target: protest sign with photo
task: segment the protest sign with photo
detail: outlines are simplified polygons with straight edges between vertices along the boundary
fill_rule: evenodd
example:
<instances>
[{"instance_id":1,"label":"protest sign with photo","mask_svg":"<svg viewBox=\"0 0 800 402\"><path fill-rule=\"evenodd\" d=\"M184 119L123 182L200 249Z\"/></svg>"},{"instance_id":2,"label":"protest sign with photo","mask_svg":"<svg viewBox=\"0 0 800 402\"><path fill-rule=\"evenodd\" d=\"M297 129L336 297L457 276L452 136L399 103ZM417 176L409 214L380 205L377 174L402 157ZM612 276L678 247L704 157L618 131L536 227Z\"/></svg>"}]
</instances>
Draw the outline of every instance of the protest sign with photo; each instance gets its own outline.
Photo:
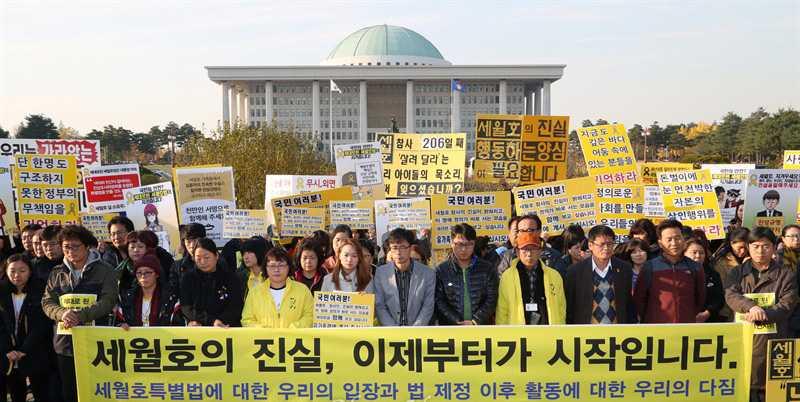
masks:
<instances>
[{"instance_id":1,"label":"protest sign with photo","mask_svg":"<svg viewBox=\"0 0 800 402\"><path fill-rule=\"evenodd\" d=\"M255 210L233 209L224 211L222 237L227 238L246 239L255 236L259 236L267 238L268 223L267 222L267 210Z\"/></svg>"},{"instance_id":2,"label":"protest sign with photo","mask_svg":"<svg viewBox=\"0 0 800 402\"><path fill-rule=\"evenodd\" d=\"M700 168L710 170L712 177L712 184L714 187L723 221L726 226L736 217L738 210L741 217L744 206L746 191L746 185L749 171L756 168L754 164L703 164Z\"/></svg>"},{"instance_id":3,"label":"protest sign with photo","mask_svg":"<svg viewBox=\"0 0 800 402\"><path fill-rule=\"evenodd\" d=\"M383 169L380 142L349 144L335 146L337 178L339 185L353 186L355 200L365 200L384 199Z\"/></svg>"},{"instance_id":4,"label":"protest sign with photo","mask_svg":"<svg viewBox=\"0 0 800 402\"><path fill-rule=\"evenodd\" d=\"M749 171L747 183L743 222L743 226L751 228L758 226L770 227L776 235L780 234L783 226L798 223L798 202L800 198L800 170L772 169L755 169Z\"/></svg>"},{"instance_id":5,"label":"protest sign with photo","mask_svg":"<svg viewBox=\"0 0 800 402\"><path fill-rule=\"evenodd\" d=\"M172 183L166 182L124 190L126 204L125 215L133 221L135 228L153 231L159 239L159 245L163 248L170 251L175 255L179 254L181 248L177 214Z\"/></svg>"},{"instance_id":6,"label":"protest sign with photo","mask_svg":"<svg viewBox=\"0 0 800 402\"><path fill-rule=\"evenodd\" d=\"M512 190L514 196L516 213L519 216L534 213L538 215L542 222L542 234L559 235L568 225L577 224L587 230L596 224L595 211L595 179L591 177L580 178L563 180L549 183L518 187Z\"/></svg>"},{"instance_id":7,"label":"protest sign with photo","mask_svg":"<svg viewBox=\"0 0 800 402\"><path fill-rule=\"evenodd\" d=\"M313 328L320 328L372 327L374 323L375 295L371 293L353 292L325 292L319 291L314 293L314 309Z\"/></svg>"},{"instance_id":8,"label":"protest sign with photo","mask_svg":"<svg viewBox=\"0 0 800 402\"><path fill-rule=\"evenodd\" d=\"M504 243L507 239L507 222L511 214L511 194L507 191L470 193L447 195L435 195L431 197L431 207L432 229L431 243L433 248L449 248L451 244L451 229L455 224L466 223L474 227L478 236L488 236L491 242Z\"/></svg>"},{"instance_id":9,"label":"protest sign with photo","mask_svg":"<svg viewBox=\"0 0 800 402\"><path fill-rule=\"evenodd\" d=\"M359 200L357 201L331 201L329 210L330 214L330 229L332 230L338 225L347 225L353 230L365 230L374 229L374 215L373 213L374 201L370 200Z\"/></svg>"},{"instance_id":10,"label":"protest sign with photo","mask_svg":"<svg viewBox=\"0 0 800 402\"><path fill-rule=\"evenodd\" d=\"M522 131L523 116L518 115L476 114L476 133L474 171L473 176L478 182L490 183L514 184L519 180L520 172L520 142Z\"/></svg>"},{"instance_id":11,"label":"protest sign with photo","mask_svg":"<svg viewBox=\"0 0 800 402\"><path fill-rule=\"evenodd\" d=\"M236 200L232 167L182 167L174 169L176 188L176 196L181 224L199 223L205 225L208 238L212 239L219 248L225 245L230 239L222 236L224 211L236 208Z\"/></svg>"},{"instance_id":12,"label":"protest sign with photo","mask_svg":"<svg viewBox=\"0 0 800 402\"><path fill-rule=\"evenodd\" d=\"M14 178L14 185L17 190L17 208L20 227L33 223L44 225L54 225L79 224L78 173L75 155L33 155L15 155Z\"/></svg>"},{"instance_id":13,"label":"protest sign with photo","mask_svg":"<svg viewBox=\"0 0 800 402\"><path fill-rule=\"evenodd\" d=\"M138 187L141 185L140 181L139 164L123 164L121 165L112 165L90 166L83 168L83 183L86 193L89 213L106 213L123 211L125 207L123 192L126 189Z\"/></svg>"},{"instance_id":14,"label":"protest sign with photo","mask_svg":"<svg viewBox=\"0 0 800 402\"><path fill-rule=\"evenodd\" d=\"M670 172L663 172L658 174L659 187L662 194L662 198L666 216L668 218L677 220L693 229L702 229L709 240L723 239L725 235L724 227L721 217L717 200L711 181L711 174L709 170L697 170Z\"/></svg>"},{"instance_id":15,"label":"protest sign with photo","mask_svg":"<svg viewBox=\"0 0 800 402\"><path fill-rule=\"evenodd\" d=\"M463 192L465 173L466 143L466 133L434 134L379 133L378 137L381 147L385 193L389 197L412 197Z\"/></svg>"},{"instance_id":16,"label":"protest sign with photo","mask_svg":"<svg viewBox=\"0 0 800 402\"><path fill-rule=\"evenodd\" d=\"M597 185L638 184L638 167L628 135L622 124L614 124L579 128L577 131L589 176L595 178Z\"/></svg>"},{"instance_id":17,"label":"protest sign with photo","mask_svg":"<svg viewBox=\"0 0 800 402\"><path fill-rule=\"evenodd\" d=\"M425 198L419 197L415 198L390 200L375 200L375 213L376 233L378 241L382 241L384 234L385 234L396 228L403 228L417 231L431 228L430 207L430 201Z\"/></svg>"},{"instance_id":18,"label":"protest sign with photo","mask_svg":"<svg viewBox=\"0 0 800 402\"><path fill-rule=\"evenodd\" d=\"M567 179L567 159L569 124L569 116L524 116L521 140L519 185L527 185Z\"/></svg>"}]
</instances>

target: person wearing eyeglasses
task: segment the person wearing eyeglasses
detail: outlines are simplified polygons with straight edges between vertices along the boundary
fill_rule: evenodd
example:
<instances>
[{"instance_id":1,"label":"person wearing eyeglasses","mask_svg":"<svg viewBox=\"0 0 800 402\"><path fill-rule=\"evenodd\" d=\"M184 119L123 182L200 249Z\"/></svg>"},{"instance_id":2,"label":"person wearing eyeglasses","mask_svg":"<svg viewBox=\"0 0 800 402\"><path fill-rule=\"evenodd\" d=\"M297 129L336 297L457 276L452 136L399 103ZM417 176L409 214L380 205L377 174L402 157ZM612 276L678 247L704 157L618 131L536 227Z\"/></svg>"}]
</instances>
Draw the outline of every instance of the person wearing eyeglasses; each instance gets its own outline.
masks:
<instances>
[{"instance_id":1,"label":"person wearing eyeglasses","mask_svg":"<svg viewBox=\"0 0 800 402\"><path fill-rule=\"evenodd\" d=\"M241 315L244 296L241 282L235 273L224 267L215 243L210 238L202 238L197 240L193 255L196 268L183 274L180 287L180 304L182 312L189 326L211 326L221 328L236 327L240 326Z\"/></svg>"},{"instance_id":2,"label":"person wearing eyeglasses","mask_svg":"<svg viewBox=\"0 0 800 402\"><path fill-rule=\"evenodd\" d=\"M130 327L173 326L182 325L182 319L174 314L175 306L178 301L178 297L170 292L168 284L160 280L162 271L160 262L156 257L147 254L137 258L133 265L133 274L138 285L130 288L121 298L121 305L118 325L126 330Z\"/></svg>"},{"instance_id":3,"label":"person wearing eyeglasses","mask_svg":"<svg viewBox=\"0 0 800 402\"><path fill-rule=\"evenodd\" d=\"M108 325L108 318L118 300L118 275L111 266L102 260L99 252L92 248L98 243L93 234L85 227L67 224L57 236L64 254L63 264L54 268L48 280L42 300L42 307L46 315L52 320L56 322L56 326L66 330L83 324ZM62 383L62 392L63 400L68 402L77 401L77 391L71 334L60 333L57 329L53 342ZM82 306L87 301L90 306L80 309L74 308L78 301Z\"/></svg>"},{"instance_id":4,"label":"person wearing eyeglasses","mask_svg":"<svg viewBox=\"0 0 800 402\"><path fill-rule=\"evenodd\" d=\"M493 266L488 262L478 257L475 252L475 247L477 236L475 229L469 224L463 223L451 227L451 243L452 253L449 259L438 266L436 270L436 316L440 325L485 325L490 324L496 308L498 289L498 276Z\"/></svg>"},{"instance_id":5,"label":"person wearing eyeglasses","mask_svg":"<svg viewBox=\"0 0 800 402\"><path fill-rule=\"evenodd\" d=\"M282 248L271 248L266 255L266 280L259 286L250 290L246 299L242 315L242 326L247 327L272 328L308 328L312 326L313 322L314 301L311 291L304 284L291 279L293 264L287 253Z\"/></svg>"},{"instance_id":6,"label":"person wearing eyeglasses","mask_svg":"<svg viewBox=\"0 0 800 402\"><path fill-rule=\"evenodd\" d=\"M706 295L705 276L702 266L685 256L686 241L682 232L683 226L678 220L668 219L659 224L656 230L661 251L660 255L646 262L639 275L633 297L642 323L695 323L697 315L705 310L705 299Z\"/></svg>"},{"instance_id":7,"label":"person wearing eyeglasses","mask_svg":"<svg viewBox=\"0 0 800 402\"><path fill-rule=\"evenodd\" d=\"M798 282L798 290L800 293L800 225L792 224L784 227L781 234L781 247L777 253L777 260L780 265L795 272ZM790 318L789 323L790 330L795 337L800 337L800 304Z\"/></svg>"},{"instance_id":8,"label":"person wearing eyeglasses","mask_svg":"<svg viewBox=\"0 0 800 402\"><path fill-rule=\"evenodd\" d=\"M620 259L614 257L615 233L610 227L603 225L597 225L590 229L587 236L591 257L570 266L567 271L565 285L567 305L567 313L566 320L567 324L621 324L630 323L632 306L631 299L632 276L633 274L631 265Z\"/></svg>"},{"instance_id":9,"label":"person wearing eyeglasses","mask_svg":"<svg viewBox=\"0 0 800 402\"><path fill-rule=\"evenodd\" d=\"M516 226L516 237L524 233L533 233L541 237L542 220L535 214L529 214L520 217L517 221ZM497 266L498 274L502 276L505 270L513 266L511 262L518 257L517 253L518 247L513 247L506 250L501 257ZM554 249L547 246L546 242L542 242L543 247L540 258L545 261L548 267L554 268L558 265L558 261L561 257L561 253ZM512 225L509 230L514 230Z\"/></svg>"},{"instance_id":10,"label":"person wearing eyeglasses","mask_svg":"<svg viewBox=\"0 0 800 402\"><path fill-rule=\"evenodd\" d=\"M415 243L415 236L413 232L402 228L397 228L388 233L388 248L390 255L389 262L377 268L373 283L375 294L375 312L381 326L425 326L430 325L435 309L435 291L436 275L433 269L411 258L411 245Z\"/></svg>"},{"instance_id":11,"label":"person wearing eyeglasses","mask_svg":"<svg viewBox=\"0 0 800 402\"><path fill-rule=\"evenodd\" d=\"M517 257L512 260L510 267L501 275L499 283L499 292L496 313L496 325L550 325L565 324L566 306L562 277L560 273L548 265L542 258L543 248L543 242L538 233L521 231L517 237Z\"/></svg>"}]
</instances>

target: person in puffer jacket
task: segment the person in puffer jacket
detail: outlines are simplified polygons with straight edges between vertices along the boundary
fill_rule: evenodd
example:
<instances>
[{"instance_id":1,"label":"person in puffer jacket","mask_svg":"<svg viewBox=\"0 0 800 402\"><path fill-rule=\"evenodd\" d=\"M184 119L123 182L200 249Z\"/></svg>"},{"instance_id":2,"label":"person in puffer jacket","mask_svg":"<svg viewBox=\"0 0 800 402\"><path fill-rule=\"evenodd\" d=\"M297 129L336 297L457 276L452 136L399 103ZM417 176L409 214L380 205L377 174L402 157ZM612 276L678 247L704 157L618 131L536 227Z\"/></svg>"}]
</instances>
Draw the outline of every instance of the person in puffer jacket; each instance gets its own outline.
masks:
<instances>
[{"instance_id":1,"label":"person in puffer jacket","mask_svg":"<svg viewBox=\"0 0 800 402\"><path fill-rule=\"evenodd\" d=\"M475 229L468 224L463 223L454 226L451 231L451 239L452 253L451 257L436 268L436 316L440 325L485 325L493 323L494 313L496 308L498 292L498 277L496 269L488 262L477 257L474 252L477 235Z\"/></svg>"},{"instance_id":2,"label":"person in puffer jacket","mask_svg":"<svg viewBox=\"0 0 800 402\"><path fill-rule=\"evenodd\" d=\"M184 326L183 320L175 308L178 301L178 296L171 293L168 284L161 280L161 264L157 258L151 255L145 255L135 262L133 268L133 274L137 281L126 293L120 297L121 301L117 316L119 320L117 325L125 329L132 327L171 326Z\"/></svg>"},{"instance_id":3,"label":"person in puffer jacket","mask_svg":"<svg viewBox=\"0 0 800 402\"><path fill-rule=\"evenodd\" d=\"M42 307L46 315L56 323L57 330L53 341L62 382L63 400L67 402L77 401L77 390L71 336L58 329L68 330L78 325L107 325L112 310L117 303L118 293L118 276L113 267L102 261L100 253L89 247L98 243L89 230L81 226L70 225L64 227L58 238L64 253L63 264L54 268L48 280L42 300ZM65 307L88 301L91 306L81 309Z\"/></svg>"}]
</instances>

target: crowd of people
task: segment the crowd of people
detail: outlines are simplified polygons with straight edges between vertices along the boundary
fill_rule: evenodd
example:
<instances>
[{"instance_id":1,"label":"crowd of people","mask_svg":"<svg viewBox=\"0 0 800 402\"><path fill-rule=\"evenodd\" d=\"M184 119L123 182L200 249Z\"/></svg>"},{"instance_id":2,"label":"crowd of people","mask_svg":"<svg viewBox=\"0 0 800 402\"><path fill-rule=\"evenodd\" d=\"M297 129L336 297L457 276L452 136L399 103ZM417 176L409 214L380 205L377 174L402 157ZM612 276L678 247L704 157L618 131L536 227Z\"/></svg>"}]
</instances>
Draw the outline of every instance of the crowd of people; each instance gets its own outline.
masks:
<instances>
[{"instance_id":1,"label":"crowd of people","mask_svg":"<svg viewBox=\"0 0 800 402\"><path fill-rule=\"evenodd\" d=\"M800 225L787 225L778 238L769 228L733 228L722 243L708 241L703 230L694 230L672 219L655 224L646 218L636 222L625 237L602 224L585 231L579 226L571 226L558 236L544 236L538 215L513 216L508 223L508 241L500 246L478 237L474 228L465 222L452 227L449 257L432 267L429 233L396 228L379 240L372 231L354 231L344 225L284 244L259 237L232 240L220 249L207 235L204 226L196 223L181 227L181 252L179 260L159 246L155 233L137 229L129 219L120 215L107 222L109 242L99 241L83 226L24 226L13 250L8 237L0 237L0 260L4 268L0 286L0 359L2 386L14 401L24 401L29 390L37 401L77 401L71 337L56 330L91 324L123 327L174 326L301 328L313 326L314 292L364 292L374 294L376 326L617 324L730 322L737 312L747 322L776 324L776 334L754 336L752 390L754 399L764 398L766 339L800 337L800 309L798 303L800 256ZM92 295L93 305L82 309L63 307L62 299L71 295ZM753 293L773 293L774 304L762 307L745 295Z\"/></svg>"}]
</instances>

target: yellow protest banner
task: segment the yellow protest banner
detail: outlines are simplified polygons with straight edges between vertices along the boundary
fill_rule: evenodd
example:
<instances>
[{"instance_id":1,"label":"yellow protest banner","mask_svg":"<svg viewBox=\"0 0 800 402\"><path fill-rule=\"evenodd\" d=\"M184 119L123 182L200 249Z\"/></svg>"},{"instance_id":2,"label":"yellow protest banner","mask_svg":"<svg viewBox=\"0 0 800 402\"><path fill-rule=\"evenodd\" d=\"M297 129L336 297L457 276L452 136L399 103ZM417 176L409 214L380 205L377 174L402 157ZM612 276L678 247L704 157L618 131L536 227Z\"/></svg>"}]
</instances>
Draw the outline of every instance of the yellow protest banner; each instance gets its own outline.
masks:
<instances>
[{"instance_id":1,"label":"yellow protest banner","mask_svg":"<svg viewBox=\"0 0 800 402\"><path fill-rule=\"evenodd\" d=\"M693 164L689 163L665 162L646 162L644 163L639 163L640 174L641 180L644 185L657 185L657 174L663 172L676 171L693 170Z\"/></svg>"},{"instance_id":2,"label":"yellow protest banner","mask_svg":"<svg viewBox=\"0 0 800 402\"><path fill-rule=\"evenodd\" d=\"M706 234L709 240L723 239L725 234L718 203L711 180L711 174L709 170L698 170L658 173L658 179L665 212L667 218L675 219L695 229L702 229Z\"/></svg>"},{"instance_id":3,"label":"yellow protest banner","mask_svg":"<svg viewBox=\"0 0 800 402\"><path fill-rule=\"evenodd\" d=\"M752 337L751 326L731 323L704 324L591 326L585 325L551 326L407 327L277 329L156 327L148 328L77 328L72 332L78 390L81 401L115 401L135 395L148 400L349 400L444 401L453 399L476 401L551 399L601 401L613 398L661 402L725 400L741 402L748 401Z\"/></svg>"},{"instance_id":4,"label":"yellow protest banner","mask_svg":"<svg viewBox=\"0 0 800 402\"><path fill-rule=\"evenodd\" d=\"M379 133L377 137L381 147L384 183L387 197L414 197L445 193L463 193L463 182L465 177L466 133L433 134Z\"/></svg>"},{"instance_id":5,"label":"yellow protest banner","mask_svg":"<svg viewBox=\"0 0 800 402\"><path fill-rule=\"evenodd\" d=\"M628 186L597 186L595 195L596 219L597 224L606 225L613 229L617 237L616 241L620 243L627 239L628 230L632 227L635 221L644 217L644 188L640 185L630 185Z\"/></svg>"},{"instance_id":6,"label":"yellow protest banner","mask_svg":"<svg viewBox=\"0 0 800 402\"><path fill-rule=\"evenodd\" d=\"M451 243L450 233L452 226L461 223L467 223L474 227L478 236L488 236L492 242L505 242L507 238L507 221L511 214L511 195L508 191L496 192L471 193L448 195L435 195L431 197L431 217L433 222L431 243L434 248L449 248Z\"/></svg>"},{"instance_id":7,"label":"yellow protest banner","mask_svg":"<svg viewBox=\"0 0 800 402\"><path fill-rule=\"evenodd\" d=\"M327 190L323 190L278 197L271 200L273 215L275 217L276 227L281 228L281 209L286 206L293 207L324 207L326 211L325 215L328 216L327 209L331 201L342 201L353 200L353 194L351 186L345 186ZM326 227L327 223L328 218L326 218Z\"/></svg>"},{"instance_id":8,"label":"yellow protest banner","mask_svg":"<svg viewBox=\"0 0 800 402\"><path fill-rule=\"evenodd\" d=\"M325 222L326 208L322 207L313 207L309 208L295 207L282 207L280 232L283 237L305 237L310 235L317 230L325 230L326 226Z\"/></svg>"},{"instance_id":9,"label":"yellow protest banner","mask_svg":"<svg viewBox=\"0 0 800 402\"><path fill-rule=\"evenodd\" d=\"M775 303L775 292L771 293L749 293L743 294L743 296L755 302L759 307L766 308L773 307ZM758 323L754 323L754 334L773 334L777 333L777 324L773 322L771 323L766 323L762 324ZM746 314L735 312L735 322L746 322L744 318Z\"/></svg>"},{"instance_id":10,"label":"yellow protest banner","mask_svg":"<svg viewBox=\"0 0 800 402\"><path fill-rule=\"evenodd\" d=\"M62 308L66 308L74 310L81 310L95 305L97 301L97 294L84 294L73 293L59 296L59 303ZM65 328L62 321L58 321L56 331L57 335L67 335L71 334L72 328ZM94 321L87 323L82 323L83 326L94 326Z\"/></svg>"},{"instance_id":11,"label":"yellow protest banner","mask_svg":"<svg viewBox=\"0 0 800 402\"><path fill-rule=\"evenodd\" d=\"M785 150L783 158L783 169L800 169L800 150Z\"/></svg>"},{"instance_id":12,"label":"yellow protest banner","mask_svg":"<svg viewBox=\"0 0 800 402\"><path fill-rule=\"evenodd\" d=\"M245 239L254 236L258 236L267 237L267 210L253 210L231 209L224 212L222 234L223 238L234 238Z\"/></svg>"},{"instance_id":13,"label":"yellow protest banner","mask_svg":"<svg viewBox=\"0 0 800 402\"><path fill-rule=\"evenodd\" d=\"M538 215L542 221L542 234L559 235L568 225L577 224L588 230L595 225L595 180L591 176L573 179L563 180L545 184L517 187L512 190L515 200L515 208L518 216L533 213Z\"/></svg>"},{"instance_id":14,"label":"yellow protest banner","mask_svg":"<svg viewBox=\"0 0 800 402\"><path fill-rule=\"evenodd\" d=\"M525 115L523 119L523 127L521 137L520 166L519 185L526 185L567 179L567 157L569 126L569 116L529 116Z\"/></svg>"},{"instance_id":15,"label":"yellow protest banner","mask_svg":"<svg viewBox=\"0 0 800 402\"><path fill-rule=\"evenodd\" d=\"M795 401L800 400L800 339L769 339L767 345L766 384L766 401Z\"/></svg>"},{"instance_id":16,"label":"yellow protest banner","mask_svg":"<svg viewBox=\"0 0 800 402\"><path fill-rule=\"evenodd\" d=\"M374 202L371 200L361 200L357 201L330 201L330 227L333 228L338 225L343 224L347 225L353 230L366 230L374 228L374 217L373 210Z\"/></svg>"},{"instance_id":17,"label":"yellow protest banner","mask_svg":"<svg viewBox=\"0 0 800 402\"><path fill-rule=\"evenodd\" d=\"M520 141L522 130L522 115L476 114L476 134L474 171L473 175L477 181L487 183L515 183L519 180L520 168Z\"/></svg>"},{"instance_id":18,"label":"yellow protest banner","mask_svg":"<svg viewBox=\"0 0 800 402\"><path fill-rule=\"evenodd\" d=\"M94 214L81 212L79 213L81 224L84 227L90 230L94 235L98 241L110 241L109 232L106 224L114 217L120 214L116 213L98 213Z\"/></svg>"},{"instance_id":19,"label":"yellow protest banner","mask_svg":"<svg viewBox=\"0 0 800 402\"><path fill-rule=\"evenodd\" d=\"M56 225L79 224L78 173L75 155L34 155L15 155L15 165L13 170L14 184L17 189L17 207L20 227L32 223L36 223L44 225Z\"/></svg>"},{"instance_id":20,"label":"yellow protest banner","mask_svg":"<svg viewBox=\"0 0 800 402\"><path fill-rule=\"evenodd\" d=\"M594 177L598 185L638 184L638 172L637 163L626 130L622 124L613 124L589 127L578 128L577 131L582 150L587 166L589 176Z\"/></svg>"},{"instance_id":21,"label":"yellow protest banner","mask_svg":"<svg viewBox=\"0 0 800 402\"><path fill-rule=\"evenodd\" d=\"M315 304L314 311L313 327L318 328L366 327L370 327L373 325L374 315L375 295L370 293L350 292L325 292L319 291L314 293Z\"/></svg>"}]
</instances>

